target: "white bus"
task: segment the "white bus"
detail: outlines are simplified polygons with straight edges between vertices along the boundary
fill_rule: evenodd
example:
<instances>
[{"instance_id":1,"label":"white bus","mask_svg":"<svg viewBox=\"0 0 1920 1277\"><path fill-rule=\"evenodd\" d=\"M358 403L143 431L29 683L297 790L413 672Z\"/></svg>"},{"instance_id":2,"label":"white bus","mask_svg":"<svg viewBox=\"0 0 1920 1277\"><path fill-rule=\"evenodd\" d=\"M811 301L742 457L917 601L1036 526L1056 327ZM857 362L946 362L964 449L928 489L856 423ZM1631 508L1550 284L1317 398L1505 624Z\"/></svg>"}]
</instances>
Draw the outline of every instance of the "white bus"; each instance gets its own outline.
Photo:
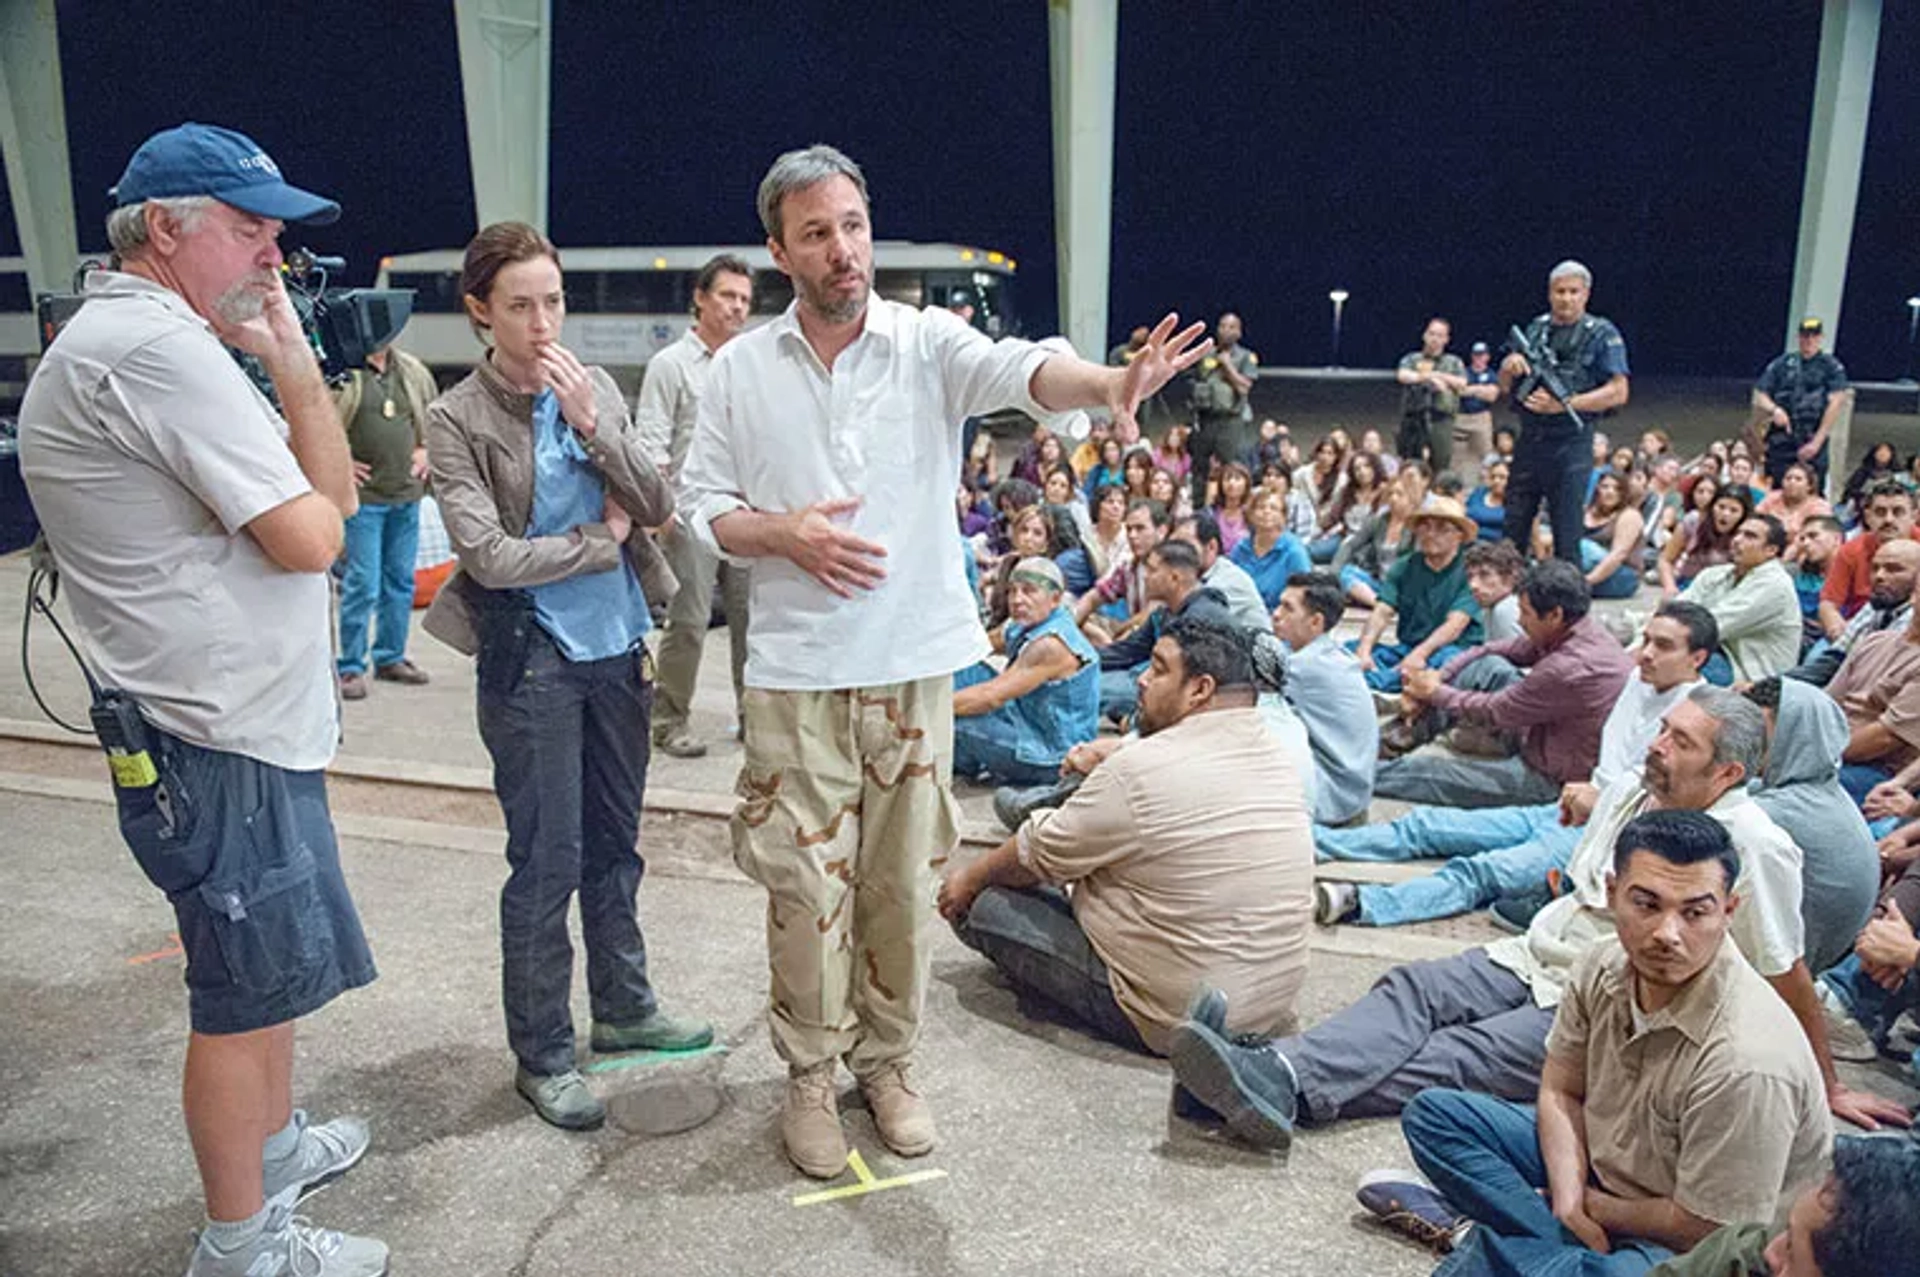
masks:
<instances>
[{"instance_id":1,"label":"white bus","mask_svg":"<svg viewBox=\"0 0 1920 1277\"><path fill-rule=\"evenodd\" d=\"M794 296L790 281L774 267L765 244L750 246L562 248L568 312L561 339L585 362L636 374L654 354L680 337L691 324L692 290L700 268L713 257L725 252L743 258L755 272L751 325L782 312ZM917 307L947 304L959 289L972 294L975 326L993 337L1020 333L1012 286L1017 263L1001 252L959 245L883 241L873 244L874 286L879 295ZM376 286L415 289L412 317L397 343L438 370L466 370L476 361L480 348L466 321L458 287L462 250L439 250L383 257Z\"/></svg>"}]
</instances>

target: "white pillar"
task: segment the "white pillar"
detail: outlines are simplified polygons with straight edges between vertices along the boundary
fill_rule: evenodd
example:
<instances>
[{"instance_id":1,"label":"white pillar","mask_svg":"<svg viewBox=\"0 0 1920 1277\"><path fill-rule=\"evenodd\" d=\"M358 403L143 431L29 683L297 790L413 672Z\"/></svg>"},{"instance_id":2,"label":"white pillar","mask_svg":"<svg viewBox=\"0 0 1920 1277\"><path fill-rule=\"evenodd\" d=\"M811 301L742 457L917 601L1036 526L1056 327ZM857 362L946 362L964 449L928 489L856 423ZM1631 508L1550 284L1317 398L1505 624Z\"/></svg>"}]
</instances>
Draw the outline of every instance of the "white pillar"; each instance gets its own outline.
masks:
<instances>
[{"instance_id":1,"label":"white pillar","mask_svg":"<svg viewBox=\"0 0 1920 1277\"><path fill-rule=\"evenodd\" d=\"M1823 318L1828 349L1838 352L1842 299L1858 196L1881 17L1881 0L1825 0L1793 283L1784 347L1792 349L1799 320L1812 314ZM1830 444L1829 490L1835 492L1846 476L1852 407L1848 407L1836 421Z\"/></svg>"},{"instance_id":2,"label":"white pillar","mask_svg":"<svg viewBox=\"0 0 1920 1277\"><path fill-rule=\"evenodd\" d=\"M547 221L550 112L551 0L454 0L467 131L478 226L509 219L524 221L545 232Z\"/></svg>"},{"instance_id":3,"label":"white pillar","mask_svg":"<svg viewBox=\"0 0 1920 1277\"><path fill-rule=\"evenodd\" d=\"M78 254L54 0L0 0L0 138L12 207L25 258L31 293L68 291ZM104 219L105 192L100 193L101 214Z\"/></svg>"},{"instance_id":4,"label":"white pillar","mask_svg":"<svg viewBox=\"0 0 1920 1277\"><path fill-rule=\"evenodd\" d=\"M1116 0L1049 0L1050 64L1058 290L1062 330L1083 357L1100 362L1107 351L1114 134L1113 130L1118 9Z\"/></svg>"}]
</instances>

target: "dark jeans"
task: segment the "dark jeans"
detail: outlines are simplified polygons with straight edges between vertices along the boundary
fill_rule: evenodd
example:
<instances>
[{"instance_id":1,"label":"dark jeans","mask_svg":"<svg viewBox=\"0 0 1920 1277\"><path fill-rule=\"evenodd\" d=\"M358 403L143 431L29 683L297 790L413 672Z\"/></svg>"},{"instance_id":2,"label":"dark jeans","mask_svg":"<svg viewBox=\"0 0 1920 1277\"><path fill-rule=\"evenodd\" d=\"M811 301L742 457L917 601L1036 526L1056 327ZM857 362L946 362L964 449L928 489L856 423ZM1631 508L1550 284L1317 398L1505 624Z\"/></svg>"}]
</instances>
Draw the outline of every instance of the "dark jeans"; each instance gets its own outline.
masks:
<instances>
[{"instance_id":1,"label":"dark jeans","mask_svg":"<svg viewBox=\"0 0 1920 1277\"><path fill-rule=\"evenodd\" d=\"M953 926L962 943L987 957L1018 990L1038 996L1067 1011L1099 1037L1136 1051L1148 1050L1137 1029L1115 1000L1107 969L1080 928L1066 894L1054 886L1029 889L984 888L975 899L967 915Z\"/></svg>"},{"instance_id":2,"label":"dark jeans","mask_svg":"<svg viewBox=\"0 0 1920 1277\"><path fill-rule=\"evenodd\" d=\"M1305 1033L1273 1043L1292 1066L1297 1080L1300 1118L1316 1125L1344 1117L1388 1116L1400 1113L1418 1092L1436 1086L1462 1088L1520 1100L1537 1094L1553 1012L1537 1007L1524 981L1492 962L1482 947L1449 958L1403 965L1387 972L1364 997Z\"/></svg>"},{"instance_id":3,"label":"dark jeans","mask_svg":"<svg viewBox=\"0 0 1920 1277\"><path fill-rule=\"evenodd\" d=\"M1222 466L1235 462L1246 464L1252 445L1252 426L1237 415L1200 417L1189 439L1189 450L1192 460L1190 479L1193 509L1199 510L1207 508L1207 491L1212 461L1217 458Z\"/></svg>"},{"instance_id":4,"label":"dark jeans","mask_svg":"<svg viewBox=\"0 0 1920 1277\"><path fill-rule=\"evenodd\" d=\"M1650 1243L1618 1241L1609 1256L1590 1251L1554 1217L1548 1200L1538 1191L1547 1187L1547 1174L1539 1144L1537 1119L1534 1107L1457 1090L1435 1088L1414 1098L1402 1118L1403 1133L1418 1166L1457 1210L1481 1225L1436 1271L1435 1277L1462 1277L1466 1274L1513 1274L1517 1277L1571 1277L1575 1274L1641 1275L1673 1253Z\"/></svg>"},{"instance_id":5,"label":"dark jeans","mask_svg":"<svg viewBox=\"0 0 1920 1277\"><path fill-rule=\"evenodd\" d=\"M1545 500L1556 556L1580 568L1586 486L1592 470L1590 432L1575 429L1563 419L1528 417L1516 445L1505 503L1505 535L1525 556L1530 550L1532 525L1540 503Z\"/></svg>"},{"instance_id":6,"label":"dark jeans","mask_svg":"<svg viewBox=\"0 0 1920 1277\"><path fill-rule=\"evenodd\" d=\"M478 700L479 729L494 764L494 784L507 822L510 875L500 895L503 1000L509 1044L527 1071L547 1077L576 1066L569 991L574 960L567 915L574 892L579 894L592 1014L597 1023L629 1024L648 1017L656 1007L636 912L636 894L645 867L636 847L649 750L652 688L644 673L645 650L600 661L569 663L542 632L534 634L520 677L504 690L481 689Z\"/></svg>"}]
</instances>

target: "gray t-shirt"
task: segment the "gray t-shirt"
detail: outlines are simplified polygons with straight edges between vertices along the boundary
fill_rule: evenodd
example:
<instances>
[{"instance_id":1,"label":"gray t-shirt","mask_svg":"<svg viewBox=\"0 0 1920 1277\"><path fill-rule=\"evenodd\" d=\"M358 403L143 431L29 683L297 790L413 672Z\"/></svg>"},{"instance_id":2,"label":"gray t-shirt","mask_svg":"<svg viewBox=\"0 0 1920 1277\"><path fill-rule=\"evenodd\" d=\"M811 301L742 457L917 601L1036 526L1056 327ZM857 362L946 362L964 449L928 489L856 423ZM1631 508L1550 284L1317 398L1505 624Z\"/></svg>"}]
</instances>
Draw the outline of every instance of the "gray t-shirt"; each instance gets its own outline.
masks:
<instances>
[{"instance_id":1,"label":"gray t-shirt","mask_svg":"<svg viewBox=\"0 0 1920 1277\"><path fill-rule=\"evenodd\" d=\"M312 489L286 443L288 428L205 323L177 293L136 276L102 270L87 279L86 304L50 348L30 384L20 415L21 470L65 581L70 606L92 664L103 682L132 694L152 723L196 745L245 755L290 770L318 770L332 759L338 734L331 665L327 584L323 574L290 572L273 563L244 527L255 518Z\"/></svg>"}]
</instances>

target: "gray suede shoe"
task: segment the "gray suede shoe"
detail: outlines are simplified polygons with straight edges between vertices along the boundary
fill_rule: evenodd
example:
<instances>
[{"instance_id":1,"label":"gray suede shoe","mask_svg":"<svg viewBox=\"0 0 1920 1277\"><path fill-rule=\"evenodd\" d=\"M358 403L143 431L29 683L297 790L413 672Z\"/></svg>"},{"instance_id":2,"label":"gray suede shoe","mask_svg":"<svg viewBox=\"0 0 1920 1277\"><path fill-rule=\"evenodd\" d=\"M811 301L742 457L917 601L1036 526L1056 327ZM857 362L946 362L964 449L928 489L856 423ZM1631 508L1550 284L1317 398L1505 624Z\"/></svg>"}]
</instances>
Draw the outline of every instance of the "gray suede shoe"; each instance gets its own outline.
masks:
<instances>
[{"instance_id":1,"label":"gray suede shoe","mask_svg":"<svg viewBox=\"0 0 1920 1277\"><path fill-rule=\"evenodd\" d=\"M554 1126L569 1130L593 1130L604 1125L606 1113L604 1106L592 1093L581 1074L576 1069L550 1076L534 1075L522 1068L516 1071L515 1088L534 1108L541 1118Z\"/></svg>"}]
</instances>

